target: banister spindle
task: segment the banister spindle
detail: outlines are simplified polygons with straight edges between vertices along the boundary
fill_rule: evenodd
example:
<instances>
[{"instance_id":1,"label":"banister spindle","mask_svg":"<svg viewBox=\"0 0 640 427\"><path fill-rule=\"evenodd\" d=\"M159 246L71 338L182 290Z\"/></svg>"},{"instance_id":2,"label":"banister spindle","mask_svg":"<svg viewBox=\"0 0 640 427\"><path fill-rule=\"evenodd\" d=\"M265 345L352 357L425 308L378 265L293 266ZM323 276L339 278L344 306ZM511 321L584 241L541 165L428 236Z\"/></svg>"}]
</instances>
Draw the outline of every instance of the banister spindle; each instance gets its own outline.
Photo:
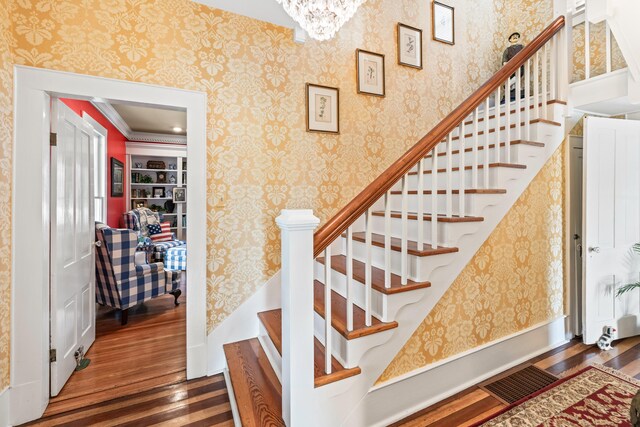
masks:
<instances>
[{"instance_id":1,"label":"banister spindle","mask_svg":"<svg viewBox=\"0 0 640 427\"><path fill-rule=\"evenodd\" d=\"M531 139L530 131L531 111L531 85L531 59L527 59L525 67L525 105L525 139L529 142Z\"/></svg>"},{"instance_id":2,"label":"banister spindle","mask_svg":"<svg viewBox=\"0 0 640 427\"><path fill-rule=\"evenodd\" d=\"M504 154L503 161L507 163L509 162L509 156L511 140L511 88L510 79L506 82L505 93L505 149ZM500 132L497 131L498 138L497 139L496 146L500 147Z\"/></svg>"},{"instance_id":3,"label":"banister spindle","mask_svg":"<svg viewBox=\"0 0 640 427\"><path fill-rule=\"evenodd\" d=\"M460 132L461 134L459 148L459 171L458 175L459 179L459 185L458 213L459 217L465 217L465 183L465 172L466 174L465 165L465 151L466 147L465 140L465 125L463 120L460 125Z\"/></svg>"},{"instance_id":4,"label":"banister spindle","mask_svg":"<svg viewBox=\"0 0 640 427\"><path fill-rule=\"evenodd\" d=\"M417 205L417 219L418 217L417 226L418 230L417 243L417 250L422 251L424 247L424 221L422 220L424 217L424 175L425 171L424 164L425 159L420 159L418 166L418 178L417 199L416 197ZM433 172L432 177L433 179Z\"/></svg>"},{"instance_id":5,"label":"banister spindle","mask_svg":"<svg viewBox=\"0 0 640 427\"><path fill-rule=\"evenodd\" d=\"M366 252L365 275L365 322L366 326L371 326L372 322L371 315L371 300L372 278L372 212L370 207L366 212L365 221L365 238Z\"/></svg>"},{"instance_id":6,"label":"banister spindle","mask_svg":"<svg viewBox=\"0 0 640 427\"><path fill-rule=\"evenodd\" d=\"M483 180L484 188L487 189L489 188L489 174L490 150L489 127L489 120L490 111L489 113L490 103L490 96L485 99L485 109L484 132L484 145L483 168ZM499 144L494 150L500 150ZM496 108L494 108L494 113L495 115ZM499 97L495 98L499 100ZM500 101L495 101L498 103Z\"/></svg>"},{"instance_id":7,"label":"banister spindle","mask_svg":"<svg viewBox=\"0 0 640 427\"><path fill-rule=\"evenodd\" d=\"M473 139L472 162L472 188L479 188L478 183L478 156L479 134L478 136L479 128L479 123L478 125L479 117L479 106L474 110L473 119Z\"/></svg>"},{"instance_id":8,"label":"banister spindle","mask_svg":"<svg viewBox=\"0 0 640 427\"><path fill-rule=\"evenodd\" d=\"M353 328L353 253L353 230L351 225L347 229L346 256L346 310L347 330L352 332Z\"/></svg>"},{"instance_id":9,"label":"banister spindle","mask_svg":"<svg viewBox=\"0 0 640 427\"><path fill-rule=\"evenodd\" d=\"M533 92L534 112L534 119L540 119L540 93L539 82L540 64L539 51L535 52L534 68L533 72L534 76L534 82L533 86L534 94Z\"/></svg>"},{"instance_id":10,"label":"banister spindle","mask_svg":"<svg viewBox=\"0 0 640 427\"><path fill-rule=\"evenodd\" d=\"M436 144L432 152L432 173L431 178L432 182L431 189L431 214L432 218L431 225L431 245L433 249L437 249L438 245L438 206L438 172L437 174L438 166L438 146L441 144Z\"/></svg>"},{"instance_id":11,"label":"banister spindle","mask_svg":"<svg viewBox=\"0 0 640 427\"><path fill-rule=\"evenodd\" d=\"M446 196L446 216L451 218L453 214L452 197L452 189L453 185L452 178L452 143L453 145L452 137L452 133L449 133L447 137L446 148Z\"/></svg>"},{"instance_id":12,"label":"banister spindle","mask_svg":"<svg viewBox=\"0 0 640 427\"><path fill-rule=\"evenodd\" d=\"M516 100L515 104L516 112L516 140L522 140L522 76L522 67L519 67L516 73L516 86L515 90L516 94ZM510 164L511 160L510 153L510 149L511 148L507 147L507 160Z\"/></svg>"},{"instance_id":13,"label":"banister spindle","mask_svg":"<svg viewBox=\"0 0 640 427\"><path fill-rule=\"evenodd\" d=\"M391 286L391 194L390 190L385 193L385 217L384 226L385 232L384 239L385 248L384 246L385 266L385 288L389 289Z\"/></svg>"},{"instance_id":14,"label":"banister spindle","mask_svg":"<svg viewBox=\"0 0 640 427\"><path fill-rule=\"evenodd\" d=\"M332 314L331 309L331 247L329 244L324 252L325 262L324 277L325 291L324 295L325 313L324 312L325 328L325 374L332 374L331 356L332 352L332 333L331 318Z\"/></svg>"},{"instance_id":15,"label":"banister spindle","mask_svg":"<svg viewBox=\"0 0 640 427\"><path fill-rule=\"evenodd\" d=\"M406 285L408 282L408 179L408 175L404 175L402 179L402 193L401 232L401 285ZM417 217L418 222L422 222L423 218Z\"/></svg>"},{"instance_id":16,"label":"banister spindle","mask_svg":"<svg viewBox=\"0 0 640 427\"><path fill-rule=\"evenodd\" d=\"M541 93L542 97L541 104L541 119L547 119L547 112L548 90L548 75L547 77L548 69L548 42L544 47L542 54L542 84Z\"/></svg>"},{"instance_id":17,"label":"banister spindle","mask_svg":"<svg viewBox=\"0 0 640 427\"><path fill-rule=\"evenodd\" d=\"M494 162L500 162L501 157L500 140L500 129L502 121L501 104L501 90L502 84L497 86L496 91L494 97L495 98L494 105L494 124L496 127L495 134L498 135L494 150ZM490 132L490 128L488 124L489 120L489 114L487 113L486 133L488 137ZM488 164L486 167L488 168Z\"/></svg>"},{"instance_id":18,"label":"banister spindle","mask_svg":"<svg viewBox=\"0 0 640 427\"><path fill-rule=\"evenodd\" d=\"M557 33L550 41L551 45L550 60L550 100L556 100L557 71Z\"/></svg>"}]
</instances>

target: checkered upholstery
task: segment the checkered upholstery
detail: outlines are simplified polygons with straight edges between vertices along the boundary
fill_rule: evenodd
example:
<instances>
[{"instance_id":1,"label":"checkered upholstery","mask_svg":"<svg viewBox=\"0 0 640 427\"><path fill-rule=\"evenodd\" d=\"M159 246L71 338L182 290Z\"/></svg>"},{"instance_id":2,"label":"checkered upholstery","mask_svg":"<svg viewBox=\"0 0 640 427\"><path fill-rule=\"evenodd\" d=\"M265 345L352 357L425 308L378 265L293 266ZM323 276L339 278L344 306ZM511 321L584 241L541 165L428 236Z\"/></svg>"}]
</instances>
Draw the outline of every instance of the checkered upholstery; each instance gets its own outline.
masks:
<instances>
[{"instance_id":1,"label":"checkered upholstery","mask_svg":"<svg viewBox=\"0 0 640 427\"><path fill-rule=\"evenodd\" d=\"M96 301L101 304L124 310L160 295L177 290L179 283L171 271L165 272L163 263L136 265L134 260L137 244L137 236L133 231L126 229L114 229L96 221L96 241L101 241L102 245L96 248Z\"/></svg>"},{"instance_id":2,"label":"checkered upholstery","mask_svg":"<svg viewBox=\"0 0 640 427\"><path fill-rule=\"evenodd\" d=\"M181 246L175 247L169 249L165 252L164 263L166 270L177 270L182 271L186 270L187 254L187 248L185 244Z\"/></svg>"},{"instance_id":3,"label":"checkered upholstery","mask_svg":"<svg viewBox=\"0 0 640 427\"><path fill-rule=\"evenodd\" d=\"M132 230L137 233L137 235L148 238L149 234L147 228L147 224L159 224L161 220L159 214L147 208L141 207L143 208L137 208L124 214L123 217L124 226L128 229ZM176 239L174 234L173 240L160 242L154 242L150 244L153 246L152 255L153 260L162 262L164 259L164 255L167 249L185 244L185 242Z\"/></svg>"}]
</instances>

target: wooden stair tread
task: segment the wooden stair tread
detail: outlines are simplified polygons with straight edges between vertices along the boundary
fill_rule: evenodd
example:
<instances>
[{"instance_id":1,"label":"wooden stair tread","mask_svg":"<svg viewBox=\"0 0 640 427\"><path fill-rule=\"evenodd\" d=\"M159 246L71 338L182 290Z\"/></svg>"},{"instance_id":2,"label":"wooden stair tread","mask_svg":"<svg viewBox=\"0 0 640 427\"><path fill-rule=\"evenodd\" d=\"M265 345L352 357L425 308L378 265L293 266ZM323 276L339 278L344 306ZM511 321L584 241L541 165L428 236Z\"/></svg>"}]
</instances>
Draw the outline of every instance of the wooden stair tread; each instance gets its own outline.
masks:
<instances>
[{"instance_id":1,"label":"wooden stair tread","mask_svg":"<svg viewBox=\"0 0 640 427\"><path fill-rule=\"evenodd\" d=\"M324 370L325 356L325 348L316 337L314 340L314 386L318 387L362 373L359 367L346 369L332 356L332 374L325 374ZM259 313L258 316L280 356L282 353L282 311L279 309Z\"/></svg>"},{"instance_id":2,"label":"wooden stair tread","mask_svg":"<svg viewBox=\"0 0 640 427\"><path fill-rule=\"evenodd\" d=\"M409 280L405 286L401 285L401 277L395 274L391 273L391 288L385 288L384 283L384 277L385 273L382 269L372 266L372 288L379 292L389 295L392 294L430 287L432 285L428 282L416 282ZM331 257L331 263L332 269L346 275L346 255L336 255ZM361 283L365 283L365 263L353 259L353 278ZM324 257L319 257L315 260L323 265L325 261Z\"/></svg>"},{"instance_id":3,"label":"wooden stair tread","mask_svg":"<svg viewBox=\"0 0 640 427\"><path fill-rule=\"evenodd\" d=\"M506 189L465 189L465 194L506 194ZM392 195L401 195L403 191L399 190L390 191ZM439 189L437 193L440 194L447 194L447 189ZM432 190L424 190L422 194L427 195L432 194ZM417 194L417 190L409 190L407 193L411 195ZM459 194L459 189L453 189L451 194Z\"/></svg>"},{"instance_id":4,"label":"wooden stair tread","mask_svg":"<svg viewBox=\"0 0 640 427\"><path fill-rule=\"evenodd\" d=\"M530 121L530 124L542 123L557 126L562 126L559 122L554 121L545 119L535 119ZM475 133L465 133L464 138L468 138L472 137ZM515 129L518 125L515 123L511 123L509 129ZM485 135L485 130L483 129L478 131L477 135ZM496 133L496 127L489 129L489 133ZM458 135L452 137L452 140L457 140L461 137ZM501 131L506 130L506 126L500 126L499 129ZM519 126L524 126L525 122L521 122ZM444 139L440 142L446 142L446 139Z\"/></svg>"},{"instance_id":5,"label":"wooden stair tread","mask_svg":"<svg viewBox=\"0 0 640 427\"><path fill-rule=\"evenodd\" d=\"M546 145L543 143L533 141L521 140L516 140L514 141L510 141L510 145L527 145L537 147L543 147ZM460 149L452 150L452 155L456 155L460 153ZM473 152L473 147L467 147L464 152ZM445 152L439 152L437 157L445 156L448 154ZM495 143L488 145L488 148L492 149L496 147ZM485 146L478 146L478 151L484 150ZM501 142L499 147L505 147L507 143ZM430 154L424 157L427 158L431 158L433 154Z\"/></svg>"},{"instance_id":6,"label":"wooden stair tread","mask_svg":"<svg viewBox=\"0 0 640 427\"><path fill-rule=\"evenodd\" d=\"M223 345L229 370L229 374L234 392L240 418L244 427L277 426L286 426L282 417L282 406L281 385L258 339L255 338Z\"/></svg>"},{"instance_id":7,"label":"wooden stair tread","mask_svg":"<svg viewBox=\"0 0 640 427\"><path fill-rule=\"evenodd\" d=\"M453 215L452 217L448 217L442 214L437 215L438 222L449 223L481 222L484 221L484 217L463 216ZM390 216L393 218L402 218L402 212L398 211L391 211ZM423 216L423 221L432 221L432 214L426 212ZM418 218L417 213L409 212L408 217L409 220L417 220ZM385 217L385 212L383 211L376 211L372 212L372 216L378 216ZM417 243L416 246L417 249Z\"/></svg>"},{"instance_id":8,"label":"wooden stair tread","mask_svg":"<svg viewBox=\"0 0 640 427\"><path fill-rule=\"evenodd\" d=\"M460 250L456 247L448 247L438 246L438 248L434 249L429 245L425 243L422 250L417 250L417 242L409 240L408 243L408 253L415 256L429 256L450 253L454 253ZM372 245L383 248L385 247L385 240L383 235L372 233ZM391 250L397 252L401 252L401 238L391 237ZM365 232L353 232L353 239L362 243L366 243L366 237ZM345 233L342 237L346 237Z\"/></svg>"},{"instance_id":9,"label":"wooden stair tread","mask_svg":"<svg viewBox=\"0 0 640 427\"><path fill-rule=\"evenodd\" d=\"M333 327L348 340L357 338L383 331L396 328L399 324L396 322L382 322L378 319L372 316L372 326L366 326L365 321L365 311L361 308L355 305L353 307L353 330L348 332L346 315L347 311L347 301L343 296L332 290L331 306L332 314L331 322ZM324 319L325 305L324 297L325 287L322 282L314 280L314 310Z\"/></svg>"},{"instance_id":10,"label":"wooden stair tread","mask_svg":"<svg viewBox=\"0 0 640 427\"><path fill-rule=\"evenodd\" d=\"M528 167L523 164L519 164L498 162L494 162L489 164L489 168L504 168L521 169L525 169ZM443 173L447 172L447 168L439 168L437 173ZM422 173L427 174L432 174L433 170L426 170ZM465 170L472 170L472 166L470 165L465 166ZM407 173L410 175L418 175L417 171ZM458 171L461 169L458 167L453 167L452 171ZM484 165L479 164L477 169L484 169Z\"/></svg>"},{"instance_id":11,"label":"wooden stair tread","mask_svg":"<svg viewBox=\"0 0 640 427\"><path fill-rule=\"evenodd\" d=\"M556 100L549 100L546 105L557 103L563 105L567 105L566 101ZM517 111L517 107L512 108L514 109L510 109L510 114L515 115ZM472 125L474 120L465 121L465 125ZM533 110L535 107L535 103L532 103L529 107L530 110ZM526 105L520 108L521 113L526 111ZM477 122L482 122L486 119L484 117L480 117ZM495 113L491 115L490 114L489 119L495 119ZM499 116L503 117L507 114L505 112L501 112ZM502 102L500 105L500 109L504 109L504 105ZM543 103L539 102L537 106L542 107ZM515 102L514 100L509 102ZM489 107L494 109L495 107Z\"/></svg>"}]
</instances>

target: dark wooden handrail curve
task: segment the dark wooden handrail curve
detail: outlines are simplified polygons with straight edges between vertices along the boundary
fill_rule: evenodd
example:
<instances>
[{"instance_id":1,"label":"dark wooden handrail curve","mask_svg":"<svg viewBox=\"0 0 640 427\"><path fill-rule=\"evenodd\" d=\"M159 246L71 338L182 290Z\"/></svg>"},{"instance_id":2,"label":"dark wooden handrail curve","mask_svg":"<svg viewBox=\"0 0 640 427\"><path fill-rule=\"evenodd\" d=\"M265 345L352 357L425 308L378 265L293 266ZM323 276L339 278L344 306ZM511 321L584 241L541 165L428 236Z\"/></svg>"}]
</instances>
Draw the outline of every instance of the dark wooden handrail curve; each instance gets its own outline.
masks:
<instances>
[{"instance_id":1,"label":"dark wooden handrail curve","mask_svg":"<svg viewBox=\"0 0 640 427\"><path fill-rule=\"evenodd\" d=\"M318 256L351 225L363 214L414 166L451 132L502 84L555 35L566 23L563 15L556 19L531 42L476 91L464 101L402 156L389 167L350 202L314 233L314 257Z\"/></svg>"}]
</instances>

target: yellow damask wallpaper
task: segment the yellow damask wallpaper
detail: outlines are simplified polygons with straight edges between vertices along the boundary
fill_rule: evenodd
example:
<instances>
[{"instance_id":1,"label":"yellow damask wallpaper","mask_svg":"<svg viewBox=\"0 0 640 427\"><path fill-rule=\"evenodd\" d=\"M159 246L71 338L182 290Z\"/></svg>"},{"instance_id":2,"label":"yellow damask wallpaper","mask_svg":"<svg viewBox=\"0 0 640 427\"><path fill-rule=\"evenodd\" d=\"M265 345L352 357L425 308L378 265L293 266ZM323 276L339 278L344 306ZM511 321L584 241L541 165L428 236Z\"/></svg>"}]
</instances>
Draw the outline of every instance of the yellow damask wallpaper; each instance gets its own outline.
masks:
<instances>
[{"instance_id":1,"label":"yellow damask wallpaper","mask_svg":"<svg viewBox=\"0 0 640 427\"><path fill-rule=\"evenodd\" d=\"M7 256L0 256L0 292L6 305L10 288L10 211L12 63L203 91L208 94L208 213L207 234L208 328L209 332L279 269L279 234L274 219L282 208L312 208L324 222L455 106L497 70L509 27L508 12L519 8L534 11L536 3L547 8L551 1L448 0L456 9L456 46L430 41L430 3L423 0L368 0L332 42L295 44L290 30L211 8L186 0L2 0L6 5L0 13L2 23L0 109L0 185L0 246ZM341 132L339 136L305 133L304 84L308 82L341 87ZM355 51L356 47L386 54L386 98L378 98L355 94ZM395 30L397 21L424 29L424 71L397 66ZM0 391L8 382L9 336L5 326L0 329ZM218 199L223 198L226 205L217 208Z\"/></svg>"},{"instance_id":2,"label":"yellow damask wallpaper","mask_svg":"<svg viewBox=\"0 0 640 427\"><path fill-rule=\"evenodd\" d=\"M590 24L589 29L589 44L590 78L606 73L606 23L603 21L596 24ZM573 75L572 82L584 80L586 76L585 67L585 25L584 22L573 27ZM618 45L614 35L611 33L611 69L613 71L627 67L626 62Z\"/></svg>"},{"instance_id":3,"label":"yellow damask wallpaper","mask_svg":"<svg viewBox=\"0 0 640 427\"><path fill-rule=\"evenodd\" d=\"M562 144L520 197L441 299L379 378L378 384L427 365L517 332L544 321L555 319L564 313L564 248L564 144Z\"/></svg>"}]
</instances>

